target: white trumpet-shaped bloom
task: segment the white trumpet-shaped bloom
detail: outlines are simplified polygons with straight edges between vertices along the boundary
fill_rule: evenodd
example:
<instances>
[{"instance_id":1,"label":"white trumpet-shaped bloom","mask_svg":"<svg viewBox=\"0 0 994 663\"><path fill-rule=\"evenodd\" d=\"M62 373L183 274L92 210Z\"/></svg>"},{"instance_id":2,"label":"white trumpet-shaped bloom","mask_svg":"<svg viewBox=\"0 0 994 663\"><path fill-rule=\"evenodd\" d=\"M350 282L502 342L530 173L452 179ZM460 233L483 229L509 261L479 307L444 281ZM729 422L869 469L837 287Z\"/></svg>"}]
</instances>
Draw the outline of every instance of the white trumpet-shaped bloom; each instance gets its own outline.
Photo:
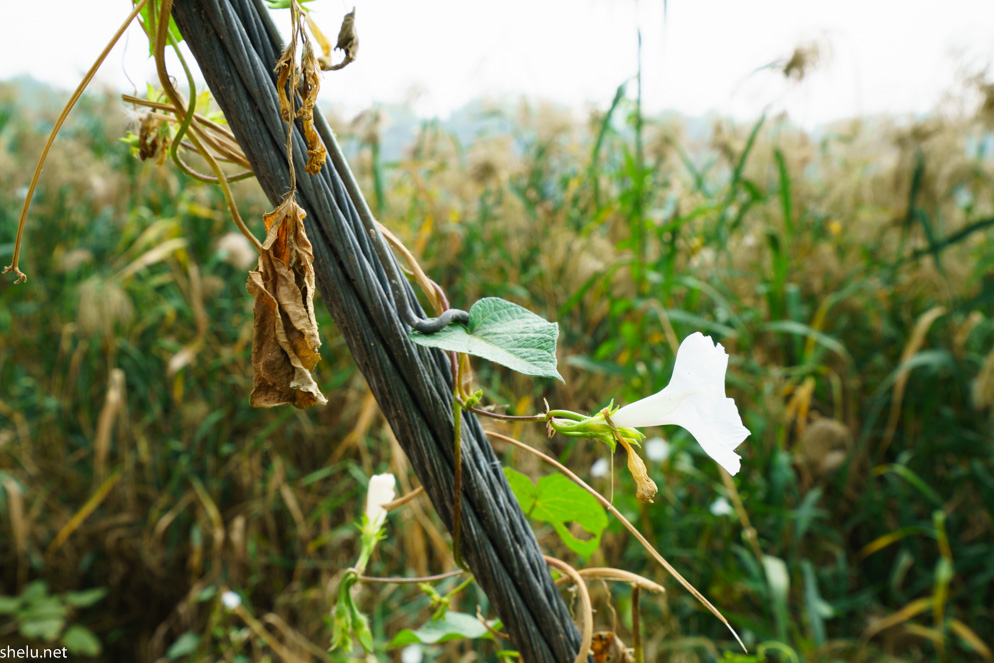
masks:
<instances>
[{"instance_id":1,"label":"white trumpet-shaped bloom","mask_svg":"<svg viewBox=\"0 0 994 663\"><path fill-rule=\"evenodd\" d=\"M228 590L223 593L221 597L222 604L229 610L233 610L241 604L241 597L235 592Z\"/></svg>"},{"instance_id":2,"label":"white trumpet-shaped bloom","mask_svg":"<svg viewBox=\"0 0 994 663\"><path fill-rule=\"evenodd\" d=\"M710 337L697 332L684 339L678 350L670 384L657 393L621 408L610 417L615 426L633 428L662 425L678 425L689 431L709 456L734 476L740 469L740 456L733 451L751 433L744 426L734 400L726 396L724 384L728 361L728 356L721 344L715 344Z\"/></svg>"},{"instance_id":3,"label":"white trumpet-shaped bloom","mask_svg":"<svg viewBox=\"0 0 994 663\"><path fill-rule=\"evenodd\" d=\"M378 530L386 520L387 513L382 506L394 500L396 493L396 480L393 474L386 473L372 476L369 483L365 507L365 514L374 532Z\"/></svg>"}]
</instances>

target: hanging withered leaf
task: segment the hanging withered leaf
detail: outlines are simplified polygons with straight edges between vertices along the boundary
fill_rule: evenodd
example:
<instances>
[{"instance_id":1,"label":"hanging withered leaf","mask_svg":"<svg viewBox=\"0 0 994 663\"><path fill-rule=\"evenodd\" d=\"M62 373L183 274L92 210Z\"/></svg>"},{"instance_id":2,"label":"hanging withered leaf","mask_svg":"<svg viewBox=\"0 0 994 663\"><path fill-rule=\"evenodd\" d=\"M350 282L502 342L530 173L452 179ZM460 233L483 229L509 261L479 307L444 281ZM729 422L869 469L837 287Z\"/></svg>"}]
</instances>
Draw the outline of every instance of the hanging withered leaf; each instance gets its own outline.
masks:
<instances>
[{"instance_id":1,"label":"hanging withered leaf","mask_svg":"<svg viewBox=\"0 0 994 663\"><path fill-rule=\"evenodd\" d=\"M305 42L302 54L302 75L300 83L301 93L303 101L301 106L297 113L297 118L301 120L304 134L308 149L308 160L305 168L306 172L315 175L319 174L322 166L326 160L327 153L314 127L313 113L320 87L320 72L317 59L309 42Z\"/></svg>"},{"instance_id":2,"label":"hanging withered leaf","mask_svg":"<svg viewBox=\"0 0 994 663\"><path fill-rule=\"evenodd\" d=\"M274 211L264 215L267 235L258 263L258 269L250 272L246 289L255 298L252 360L254 372L254 387L250 399L252 407L271 407L287 403L302 408L327 402L310 373L319 360L320 339L313 306L315 287L312 246L306 235L303 220L306 214L291 195Z\"/></svg>"},{"instance_id":3,"label":"hanging withered leaf","mask_svg":"<svg viewBox=\"0 0 994 663\"><path fill-rule=\"evenodd\" d=\"M294 59L295 54L291 46L293 45L288 45L277 62L275 66L274 70L277 75L277 90L281 117L284 122L291 122L290 100L287 91L287 83L292 73L294 77L290 87L295 89L297 84L297 74Z\"/></svg>"},{"instance_id":4,"label":"hanging withered leaf","mask_svg":"<svg viewBox=\"0 0 994 663\"><path fill-rule=\"evenodd\" d=\"M342 62L336 65L332 65L331 58L326 54L319 58L320 65L323 70L332 71L341 69L356 59L358 51L359 43L355 27L355 8L350 13L345 16L341 26L336 45L336 50L342 50L344 53L344 58Z\"/></svg>"}]
</instances>

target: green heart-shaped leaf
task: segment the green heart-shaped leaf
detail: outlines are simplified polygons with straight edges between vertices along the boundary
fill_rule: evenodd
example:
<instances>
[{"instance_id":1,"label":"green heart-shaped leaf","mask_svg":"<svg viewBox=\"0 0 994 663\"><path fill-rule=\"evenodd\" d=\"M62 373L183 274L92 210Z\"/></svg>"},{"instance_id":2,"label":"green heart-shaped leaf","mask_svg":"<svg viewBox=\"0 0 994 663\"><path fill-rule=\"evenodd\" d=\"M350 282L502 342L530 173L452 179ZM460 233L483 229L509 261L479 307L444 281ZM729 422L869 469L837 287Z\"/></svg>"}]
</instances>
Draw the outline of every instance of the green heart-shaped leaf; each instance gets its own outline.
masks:
<instances>
[{"instance_id":1,"label":"green heart-shaped leaf","mask_svg":"<svg viewBox=\"0 0 994 663\"><path fill-rule=\"evenodd\" d=\"M469 311L469 321L467 326L453 324L430 336L411 329L410 336L412 341L423 346L474 355L502 365L525 375L555 378L564 381L557 370L556 345L559 331L557 323L549 322L525 308L499 298L484 298L475 303Z\"/></svg>"},{"instance_id":2,"label":"green heart-shaped leaf","mask_svg":"<svg viewBox=\"0 0 994 663\"><path fill-rule=\"evenodd\" d=\"M447 642L451 640L460 639L493 638L486 628L475 616L449 610L442 619L429 622L417 630L405 629L399 632L388 644L388 649L415 643L430 644ZM491 623L492 629L495 624Z\"/></svg>"},{"instance_id":3,"label":"green heart-shaped leaf","mask_svg":"<svg viewBox=\"0 0 994 663\"><path fill-rule=\"evenodd\" d=\"M601 535L608 523L607 515L594 497L569 479L559 474L542 477L536 485L525 475L511 468L504 468L505 475L523 511L535 519L551 524L567 546L579 555L589 558L599 546ZM566 525L571 522L576 523L592 535L588 540L579 539L570 532Z\"/></svg>"}]
</instances>

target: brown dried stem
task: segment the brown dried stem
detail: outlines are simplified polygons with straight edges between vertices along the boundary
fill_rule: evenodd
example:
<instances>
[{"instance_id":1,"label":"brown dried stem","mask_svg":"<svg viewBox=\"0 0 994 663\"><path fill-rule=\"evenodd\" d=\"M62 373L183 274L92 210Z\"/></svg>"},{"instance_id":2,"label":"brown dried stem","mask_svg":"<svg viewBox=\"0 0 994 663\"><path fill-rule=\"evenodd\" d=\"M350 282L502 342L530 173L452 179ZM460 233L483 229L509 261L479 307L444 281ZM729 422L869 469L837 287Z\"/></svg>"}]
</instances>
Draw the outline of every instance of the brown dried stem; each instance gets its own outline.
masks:
<instances>
[{"instance_id":1,"label":"brown dried stem","mask_svg":"<svg viewBox=\"0 0 994 663\"><path fill-rule=\"evenodd\" d=\"M573 582L578 589L581 605L581 611L583 619L582 639L580 649L574 663L585 663L588 659L593 637L593 623L592 606L588 590L583 579L576 569L562 561L544 554L545 562L565 573Z\"/></svg>"}]
</instances>

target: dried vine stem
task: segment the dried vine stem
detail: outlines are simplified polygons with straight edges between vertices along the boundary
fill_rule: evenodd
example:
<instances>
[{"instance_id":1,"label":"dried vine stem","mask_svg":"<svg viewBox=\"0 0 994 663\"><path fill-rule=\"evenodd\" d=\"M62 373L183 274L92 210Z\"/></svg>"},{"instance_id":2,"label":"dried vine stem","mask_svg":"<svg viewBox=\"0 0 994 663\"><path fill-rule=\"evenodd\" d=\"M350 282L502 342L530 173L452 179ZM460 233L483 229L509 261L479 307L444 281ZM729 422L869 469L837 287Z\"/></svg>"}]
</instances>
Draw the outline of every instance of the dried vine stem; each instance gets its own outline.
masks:
<instances>
[{"instance_id":1,"label":"dried vine stem","mask_svg":"<svg viewBox=\"0 0 994 663\"><path fill-rule=\"evenodd\" d=\"M181 96L172 84L166 68L164 56L165 45L169 38L168 30L170 13L173 0L162 0L154 51L157 74L165 92L174 106L174 112L178 117L184 106ZM252 244L258 252L262 253L262 244L248 228L242 220L226 177L213 155L205 147L198 137L196 133L191 133L190 138L197 150L207 162L216 175L232 216L236 225L242 233Z\"/></svg>"},{"instance_id":2,"label":"dried vine stem","mask_svg":"<svg viewBox=\"0 0 994 663\"><path fill-rule=\"evenodd\" d=\"M418 577L380 577L361 575L356 576L358 580L364 582L386 584L410 584L441 581L448 578L455 577L466 574L468 572L462 569L458 569L452 571L430 576Z\"/></svg>"},{"instance_id":3,"label":"dried vine stem","mask_svg":"<svg viewBox=\"0 0 994 663\"><path fill-rule=\"evenodd\" d=\"M496 437L534 455L553 466L590 494L594 496L603 507L609 510L640 543L662 567L727 627L744 651L748 651L739 636L719 610L714 606L659 553L638 529L628 521L608 499L587 484L577 475L553 458L519 440L488 429L485 433L491 437Z\"/></svg>"},{"instance_id":4,"label":"dried vine stem","mask_svg":"<svg viewBox=\"0 0 994 663\"><path fill-rule=\"evenodd\" d=\"M211 120L199 113L195 113L193 119L195 123L191 128L207 141L217 145L219 154L231 161L246 168L250 168L248 161L230 130ZM141 98L132 95L121 94L122 100L131 104L173 113L175 109L173 105ZM180 122L175 115L157 115L156 116L171 122ZM228 177L229 182L241 177L251 176L253 174L250 170L245 173Z\"/></svg>"},{"instance_id":5,"label":"dried vine stem","mask_svg":"<svg viewBox=\"0 0 994 663\"><path fill-rule=\"evenodd\" d=\"M657 583L635 573L616 568L606 567L591 567L577 570L583 578L588 579L607 580L626 583L643 588L654 593L665 593L665 588Z\"/></svg>"},{"instance_id":6,"label":"dried vine stem","mask_svg":"<svg viewBox=\"0 0 994 663\"><path fill-rule=\"evenodd\" d=\"M423 486L419 486L404 496L382 505L383 509L388 512L406 504L424 493L424 489Z\"/></svg>"},{"instance_id":7,"label":"dried vine stem","mask_svg":"<svg viewBox=\"0 0 994 663\"><path fill-rule=\"evenodd\" d=\"M12 272L16 275L15 284L26 282L27 277L18 267L20 250L28 211L44 164L50 149L62 125L101 65L129 25L144 7L148 0L141 0L121 25L102 51L84 77L57 119L41 154L26 195L18 225L12 259L12 263L4 268L0 274Z\"/></svg>"},{"instance_id":8,"label":"dried vine stem","mask_svg":"<svg viewBox=\"0 0 994 663\"><path fill-rule=\"evenodd\" d=\"M565 573L573 582L578 589L581 605L581 612L583 616L583 625L581 646L574 663L586 663L591 649L593 634L593 623L592 606L588 590L583 579L576 569L562 561L544 554L544 558L549 565Z\"/></svg>"}]
</instances>

